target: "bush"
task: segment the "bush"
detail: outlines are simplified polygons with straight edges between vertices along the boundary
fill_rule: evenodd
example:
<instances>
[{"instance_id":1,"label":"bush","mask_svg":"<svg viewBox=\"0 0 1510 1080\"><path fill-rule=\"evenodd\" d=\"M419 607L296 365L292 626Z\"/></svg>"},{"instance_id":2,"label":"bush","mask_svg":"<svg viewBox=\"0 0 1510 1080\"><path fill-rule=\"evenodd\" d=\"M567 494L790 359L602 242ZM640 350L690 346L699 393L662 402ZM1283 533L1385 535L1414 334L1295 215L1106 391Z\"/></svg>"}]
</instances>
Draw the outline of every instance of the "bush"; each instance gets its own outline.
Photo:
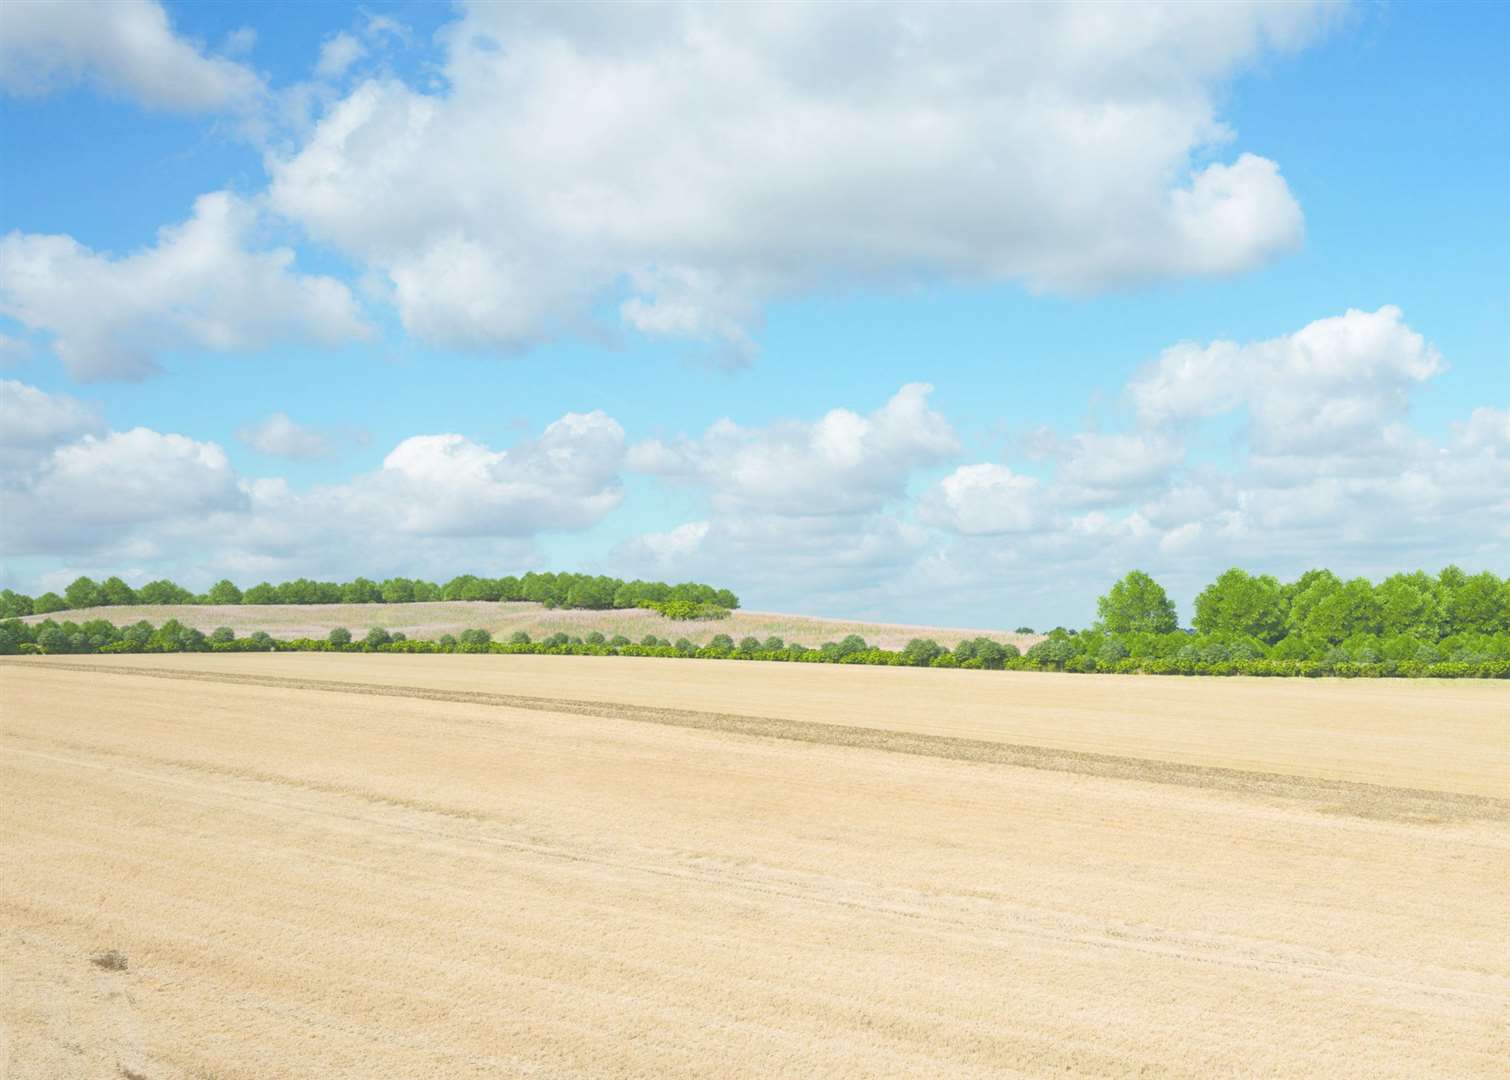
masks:
<instances>
[{"instance_id":1,"label":"bush","mask_svg":"<svg viewBox=\"0 0 1510 1080\"><path fill-rule=\"evenodd\" d=\"M209 639L212 643L223 644L228 644L234 642L235 635L231 628L223 626L217 628L210 634Z\"/></svg>"},{"instance_id":2,"label":"bush","mask_svg":"<svg viewBox=\"0 0 1510 1080\"><path fill-rule=\"evenodd\" d=\"M372 627L367 633L364 639L364 644L370 648L376 648L390 643L392 639L388 631L380 627Z\"/></svg>"},{"instance_id":3,"label":"bush","mask_svg":"<svg viewBox=\"0 0 1510 1080\"><path fill-rule=\"evenodd\" d=\"M342 627L338 627L331 630L327 636L327 641L334 646L342 647L350 644L352 640L352 635L349 629ZM371 632L368 636L368 644L377 644L382 642L373 642Z\"/></svg>"},{"instance_id":4,"label":"bush","mask_svg":"<svg viewBox=\"0 0 1510 1080\"><path fill-rule=\"evenodd\" d=\"M608 641L608 645L615 648L621 648L631 644L630 638L621 634L616 634Z\"/></svg>"},{"instance_id":5,"label":"bush","mask_svg":"<svg viewBox=\"0 0 1510 1080\"><path fill-rule=\"evenodd\" d=\"M463 646L482 647L488 646L492 640L491 633L485 629L477 628L470 628L462 631L458 637L459 644Z\"/></svg>"},{"instance_id":6,"label":"bush","mask_svg":"<svg viewBox=\"0 0 1510 1080\"><path fill-rule=\"evenodd\" d=\"M437 642L440 647L448 649L453 648L458 644L457 639L453 634L446 633L441 635Z\"/></svg>"}]
</instances>

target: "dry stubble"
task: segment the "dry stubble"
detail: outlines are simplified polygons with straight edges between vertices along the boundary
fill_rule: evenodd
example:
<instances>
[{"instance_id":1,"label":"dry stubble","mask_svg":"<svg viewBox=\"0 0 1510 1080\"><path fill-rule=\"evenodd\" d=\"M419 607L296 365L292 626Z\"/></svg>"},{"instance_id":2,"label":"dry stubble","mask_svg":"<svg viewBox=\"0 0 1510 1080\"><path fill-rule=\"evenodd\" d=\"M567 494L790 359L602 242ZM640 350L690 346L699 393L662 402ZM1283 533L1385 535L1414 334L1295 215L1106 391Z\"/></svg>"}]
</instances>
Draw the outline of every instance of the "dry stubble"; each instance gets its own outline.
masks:
<instances>
[{"instance_id":1,"label":"dry stubble","mask_svg":"<svg viewBox=\"0 0 1510 1080\"><path fill-rule=\"evenodd\" d=\"M1504 687L1341 683L1088 679L535 657L177 657L4 664L0 791L3 1060L19 1076L732 1076L1490 1076L1506 1056L1510 967L1500 915L1510 868L1504 795ZM951 754L965 744L1074 752L1026 763ZM1214 786L1175 766L1274 777L1266 786ZM826 720L879 733L869 744L815 729ZM750 734L717 716L799 725ZM107 948L130 958L123 972L89 962ZM1096 772L1091 757L1127 762L1120 776ZM924 752L886 741L917 736Z\"/></svg>"}]
</instances>

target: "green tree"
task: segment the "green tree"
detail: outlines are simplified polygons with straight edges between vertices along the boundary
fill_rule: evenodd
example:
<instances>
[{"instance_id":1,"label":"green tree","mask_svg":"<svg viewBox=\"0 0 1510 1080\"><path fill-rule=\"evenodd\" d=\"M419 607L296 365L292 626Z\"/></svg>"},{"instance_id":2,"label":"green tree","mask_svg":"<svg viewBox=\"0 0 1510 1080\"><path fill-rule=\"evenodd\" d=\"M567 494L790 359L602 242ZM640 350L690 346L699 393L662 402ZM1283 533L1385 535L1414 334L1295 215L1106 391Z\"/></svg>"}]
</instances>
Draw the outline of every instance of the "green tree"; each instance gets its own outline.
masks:
<instances>
[{"instance_id":1,"label":"green tree","mask_svg":"<svg viewBox=\"0 0 1510 1080\"><path fill-rule=\"evenodd\" d=\"M345 646L351 643L352 639L352 635L350 630L344 627L336 627L331 630L327 636L327 641L331 644L337 646Z\"/></svg>"},{"instance_id":2,"label":"green tree","mask_svg":"<svg viewBox=\"0 0 1510 1080\"><path fill-rule=\"evenodd\" d=\"M167 578L147 583L137 590L137 599L140 604L149 605L182 605L192 601L192 594Z\"/></svg>"},{"instance_id":3,"label":"green tree","mask_svg":"<svg viewBox=\"0 0 1510 1080\"><path fill-rule=\"evenodd\" d=\"M1356 634L1378 635L1381 624L1380 606L1369 580L1359 577L1328 590L1312 604L1307 604L1300 632L1308 640L1336 645ZM1297 598L1297 607L1312 594L1313 587Z\"/></svg>"},{"instance_id":4,"label":"green tree","mask_svg":"<svg viewBox=\"0 0 1510 1080\"><path fill-rule=\"evenodd\" d=\"M111 576L104 581L101 586L101 591L103 595L103 604L111 606L127 606L137 603L137 596L134 590L123 580L117 576Z\"/></svg>"},{"instance_id":5,"label":"green tree","mask_svg":"<svg viewBox=\"0 0 1510 1080\"><path fill-rule=\"evenodd\" d=\"M207 593L208 603L216 605L238 605L242 603L243 596L241 590L228 579L222 579L214 584Z\"/></svg>"},{"instance_id":6,"label":"green tree","mask_svg":"<svg viewBox=\"0 0 1510 1080\"><path fill-rule=\"evenodd\" d=\"M104 594L98 583L86 576L80 576L67 586L64 593L69 608L80 609L101 606L104 601Z\"/></svg>"},{"instance_id":7,"label":"green tree","mask_svg":"<svg viewBox=\"0 0 1510 1080\"><path fill-rule=\"evenodd\" d=\"M345 584L341 587L341 602L351 604L363 604L380 602L383 598L382 591L376 583L364 577L357 577L352 581Z\"/></svg>"},{"instance_id":8,"label":"green tree","mask_svg":"<svg viewBox=\"0 0 1510 1080\"><path fill-rule=\"evenodd\" d=\"M1492 635L1510 628L1510 613L1500 579L1490 571L1471 576L1461 575L1446 592L1444 628L1448 635L1467 633L1486 634Z\"/></svg>"},{"instance_id":9,"label":"green tree","mask_svg":"<svg viewBox=\"0 0 1510 1080\"><path fill-rule=\"evenodd\" d=\"M935 660L944 654L946 650L933 639L911 639L902 651L903 662L908 665L922 667L930 666Z\"/></svg>"},{"instance_id":10,"label":"green tree","mask_svg":"<svg viewBox=\"0 0 1510 1080\"><path fill-rule=\"evenodd\" d=\"M459 643L463 645L476 646L486 646L490 644L492 639L489 631L481 628L470 628L461 632L459 636Z\"/></svg>"},{"instance_id":11,"label":"green tree","mask_svg":"<svg viewBox=\"0 0 1510 1080\"><path fill-rule=\"evenodd\" d=\"M1222 574L1196 597L1193 627L1202 635L1255 637L1271 644L1284 635L1285 614L1281 584L1269 575L1251 576L1239 568L1232 568Z\"/></svg>"},{"instance_id":12,"label":"green tree","mask_svg":"<svg viewBox=\"0 0 1510 1080\"><path fill-rule=\"evenodd\" d=\"M1388 637L1411 634L1421 639L1436 639L1440 634L1441 613L1438 605L1435 584L1430 576L1422 572L1394 574L1375 587L1375 597L1379 605L1381 634ZM1401 660L1407 657L1390 657Z\"/></svg>"},{"instance_id":13,"label":"green tree","mask_svg":"<svg viewBox=\"0 0 1510 1080\"><path fill-rule=\"evenodd\" d=\"M1134 570L1114 585L1108 593L1098 599L1099 628L1114 634L1143 632L1166 633L1174 631L1178 625L1175 607L1163 588L1146 573Z\"/></svg>"},{"instance_id":14,"label":"green tree","mask_svg":"<svg viewBox=\"0 0 1510 1080\"><path fill-rule=\"evenodd\" d=\"M67 609L69 605L63 597L54 592L49 591L42 594L33 601L33 614L46 614Z\"/></svg>"},{"instance_id":15,"label":"green tree","mask_svg":"<svg viewBox=\"0 0 1510 1080\"><path fill-rule=\"evenodd\" d=\"M262 582L245 591L242 603L248 605L270 605L279 603L277 591L273 585L267 582Z\"/></svg>"},{"instance_id":16,"label":"green tree","mask_svg":"<svg viewBox=\"0 0 1510 1080\"><path fill-rule=\"evenodd\" d=\"M379 627L372 627L365 636L364 643L370 647L375 647L387 644L391 641L391 637L386 629Z\"/></svg>"},{"instance_id":17,"label":"green tree","mask_svg":"<svg viewBox=\"0 0 1510 1080\"><path fill-rule=\"evenodd\" d=\"M1284 593L1287 599L1286 627L1288 634L1302 635L1312 610L1326 598L1342 588L1342 581L1329 570L1309 570L1294 582L1284 586Z\"/></svg>"},{"instance_id":18,"label":"green tree","mask_svg":"<svg viewBox=\"0 0 1510 1080\"><path fill-rule=\"evenodd\" d=\"M7 618L16 618L28 616L34 613L34 602L31 596L18 593L8 589L0 590L0 617Z\"/></svg>"},{"instance_id":19,"label":"green tree","mask_svg":"<svg viewBox=\"0 0 1510 1080\"><path fill-rule=\"evenodd\" d=\"M383 583L381 592L382 600L387 603L409 603L414 601L414 584L410 579L396 577L387 580Z\"/></svg>"},{"instance_id":20,"label":"green tree","mask_svg":"<svg viewBox=\"0 0 1510 1080\"><path fill-rule=\"evenodd\" d=\"M209 639L212 643L225 644L232 643L235 639L234 631L228 627L222 626L217 628L209 635Z\"/></svg>"}]
</instances>

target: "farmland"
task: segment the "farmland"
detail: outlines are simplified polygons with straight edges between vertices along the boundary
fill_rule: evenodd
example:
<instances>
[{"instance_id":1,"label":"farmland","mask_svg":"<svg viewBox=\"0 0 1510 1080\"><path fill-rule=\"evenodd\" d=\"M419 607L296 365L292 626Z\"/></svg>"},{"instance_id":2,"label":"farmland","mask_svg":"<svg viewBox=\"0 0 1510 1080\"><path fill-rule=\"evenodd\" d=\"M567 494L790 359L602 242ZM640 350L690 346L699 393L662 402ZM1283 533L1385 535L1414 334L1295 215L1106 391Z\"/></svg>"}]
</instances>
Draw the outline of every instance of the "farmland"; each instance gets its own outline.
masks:
<instances>
[{"instance_id":1,"label":"farmland","mask_svg":"<svg viewBox=\"0 0 1510 1080\"><path fill-rule=\"evenodd\" d=\"M1510 1049L1510 958L1501 921L1510 865L1510 688L1494 682L1182 679L537 656L278 654L24 658L0 663L0 1075L52 1077L479 1076L1493 1076Z\"/></svg>"},{"instance_id":2,"label":"farmland","mask_svg":"<svg viewBox=\"0 0 1510 1080\"><path fill-rule=\"evenodd\" d=\"M557 632L579 637L597 631L609 637L620 633L636 641L650 634L669 639L685 637L702 646L715 634L781 638L813 647L857 633L881 648L900 648L915 636L935 637L947 643L983 634L1025 649L1043 636L977 629L909 625L738 610L722 620L673 620L646 609L552 609L530 602L438 601L411 603L220 605L132 605L89 608L26 617L33 624L49 617L80 622L101 618L119 626L142 620L158 625L172 618L206 633L225 625L240 635L260 630L277 638L324 637L336 626L359 631L374 627L403 632L412 638L431 639L473 628L486 629L499 641L520 630L539 641Z\"/></svg>"}]
</instances>

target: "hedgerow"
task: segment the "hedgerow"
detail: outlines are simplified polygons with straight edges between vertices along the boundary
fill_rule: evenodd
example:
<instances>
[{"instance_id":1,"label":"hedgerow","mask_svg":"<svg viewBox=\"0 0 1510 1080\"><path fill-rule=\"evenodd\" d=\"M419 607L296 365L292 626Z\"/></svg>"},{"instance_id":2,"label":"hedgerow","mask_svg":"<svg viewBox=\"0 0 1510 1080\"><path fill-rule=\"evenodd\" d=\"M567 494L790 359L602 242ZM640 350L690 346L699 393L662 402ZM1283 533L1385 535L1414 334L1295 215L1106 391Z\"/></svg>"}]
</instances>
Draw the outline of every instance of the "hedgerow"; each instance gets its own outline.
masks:
<instances>
[{"instance_id":1,"label":"hedgerow","mask_svg":"<svg viewBox=\"0 0 1510 1080\"><path fill-rule=\"evenodd\" d=\"M613 656L1002 670L1197 676L1388 678L1510 678L1510 634L1492 640L1495 655L1457 660L1389 660L1370 662L1260 658L1203 660L1197 657L1136 658L1128 655L1105 663L1086 653L1032 649L1024 656L1013 646L982 637L962 641L951 650L928 639L916 639L901 651L873 647L857 635L816 647L750 639L736 645L724 634L705 646L649 636L638 644L621 639L589 641L560 634L539 643L520 639L494 643L486 630L473 629L437 640L404 639L402 635L371 633L360 639L334 633L327 637L278 640L262 632L227 639L223 634L206 635L171 619L158 628L142 622L119 628L99 619L81 624L48 620L33 627L14 619L0 622L0 654L65 654L295 652Z\"/></svg>"}]
</instances>

